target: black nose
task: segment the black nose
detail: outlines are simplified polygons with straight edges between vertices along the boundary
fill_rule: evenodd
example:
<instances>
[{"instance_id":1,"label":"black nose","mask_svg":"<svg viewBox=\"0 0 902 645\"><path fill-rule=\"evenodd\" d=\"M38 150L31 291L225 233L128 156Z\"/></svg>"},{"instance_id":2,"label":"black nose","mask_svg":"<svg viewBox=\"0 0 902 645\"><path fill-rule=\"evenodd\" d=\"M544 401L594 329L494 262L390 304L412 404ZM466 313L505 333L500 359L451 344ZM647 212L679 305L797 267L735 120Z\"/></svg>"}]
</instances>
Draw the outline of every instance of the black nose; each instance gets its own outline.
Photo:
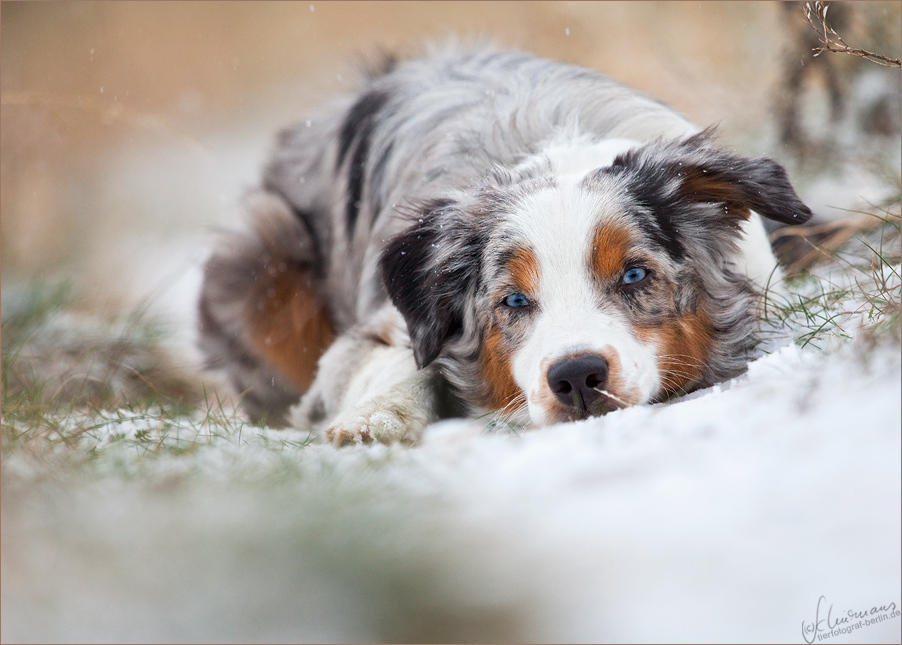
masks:
<instances>
[{"instance_id":1,"label":"black nose","mask_svg":"<svg viewBox=\"0 0 902 645\"><path fill-rule=\"evenodd\" d=\"M553 364L547 372L547 379L551 390L561 402L575 411L577 417L600 413L604 410L594 410L593 406L603 395L598 390L605 390L609 369L607 360L601 355L590 355L572 359L565 359Z\"/></svg>"}]
</instances>

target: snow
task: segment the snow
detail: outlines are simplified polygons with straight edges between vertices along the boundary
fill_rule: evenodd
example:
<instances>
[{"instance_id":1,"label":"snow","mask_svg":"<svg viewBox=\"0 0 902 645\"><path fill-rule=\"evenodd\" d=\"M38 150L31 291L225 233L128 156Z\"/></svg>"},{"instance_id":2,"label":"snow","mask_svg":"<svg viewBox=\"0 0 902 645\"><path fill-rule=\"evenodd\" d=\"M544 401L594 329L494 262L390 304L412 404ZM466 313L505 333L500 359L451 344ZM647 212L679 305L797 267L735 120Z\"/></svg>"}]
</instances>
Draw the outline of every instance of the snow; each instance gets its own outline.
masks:
<instances>
[{"instance_id":1,"label":"snow","mask_svg":"<svg viewBox=\"0 0 902 645\"><path fill-rule=\"evenodd\" d=\"M188 425L166 431L173 440L197 445L194 456L147 459L121 438L159 427L120 412L81 441L107 453L93 482L72 482L68 490L20 485L5 496L3 525L3 640L318 640L403 640L411 616L393 602L409 602L467 620L486 613L500 637L537 641L799 641L802 621L812 622L820 595L841 611L900 602L900 356L896 349L848 341L827 352L790 344L752 363L746 375L675 404L629 408L595 419L516 434L486 431L486 421L446 421L429 428L420 447L378 446L336 449L318 443L302 448L307 434L246 427L240 431ZM832 641L899 642L900 622L897 617ZM4 464L7 482L12 469L28 480L25 462ZM450 631L460 641L468 632Z\"/></svg>"},{"instance_id":2,"label":"snow","mask_svg":"<svg viewBox=\"0 0 902 645\"><path fill-rule=\"evenodd\" d=\"M4 455L2 499L2 641L150 641L484 642L571 641L802 642L803 630L832 606L832 619L875 607L900 606L902 366L897 339L868 335L870 303L848 295L839 304L824 296L825 310L811 304L808 326L778 330L744 375L671 403L629 408L580 422L518 432L493 426L488 419L443 421L428 428L419 447L372 445L335 450L298 431L256 428L224 413L167 419L128 410L72 413L46 439L57 448L37 457L24 450ZM201 259L191 244L145 249L144 262L189 267L163 290L158 277L148 282L148 291L164 292L156 313L183 321L169 343L187 358ZM829 642L900 642L900 617L884 611L885 621L829 637ZM872 279L871 273L840 264L796 290L807 296ZM838 327L804 346L791 340L827 320ZM900 267L883 267L876 278L897 295Z\"/></svg>"}]
</instances>

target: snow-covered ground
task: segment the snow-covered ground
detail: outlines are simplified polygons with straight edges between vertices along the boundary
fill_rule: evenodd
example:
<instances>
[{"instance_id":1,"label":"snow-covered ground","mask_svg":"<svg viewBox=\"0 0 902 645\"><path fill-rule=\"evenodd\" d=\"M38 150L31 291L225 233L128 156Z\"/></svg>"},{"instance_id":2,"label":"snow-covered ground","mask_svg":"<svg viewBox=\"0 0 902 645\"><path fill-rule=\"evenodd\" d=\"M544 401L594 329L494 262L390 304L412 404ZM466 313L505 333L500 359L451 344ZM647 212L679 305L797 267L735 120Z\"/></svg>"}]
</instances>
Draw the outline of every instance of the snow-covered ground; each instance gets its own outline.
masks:
<instances>
[{"instance_id":1,"label":"snow-covered ground","mask_svg":"<svg viewBox=\"0 0 902 645\"><path fill-rule=\"evenodd\" d=\"M307 441L306 433L260 429L220 416L164 419L123 411L67 419L46 441L58 448L36 456L21 448L3 461L2 641L267 641L487 641L898 642L900 638L900 452L900 357L898 340L856 329L864 314L837 319L848 339L828 334L803 348L782 337L742 377L669 404L631 408L590 420L519 433L487 429L488 420L446 421L429 428L419 448L378 445L341 449ZM74 468L72 455L96 455ZM898 292L898 267L889 285Z\"/></svg>"}]
</instances>

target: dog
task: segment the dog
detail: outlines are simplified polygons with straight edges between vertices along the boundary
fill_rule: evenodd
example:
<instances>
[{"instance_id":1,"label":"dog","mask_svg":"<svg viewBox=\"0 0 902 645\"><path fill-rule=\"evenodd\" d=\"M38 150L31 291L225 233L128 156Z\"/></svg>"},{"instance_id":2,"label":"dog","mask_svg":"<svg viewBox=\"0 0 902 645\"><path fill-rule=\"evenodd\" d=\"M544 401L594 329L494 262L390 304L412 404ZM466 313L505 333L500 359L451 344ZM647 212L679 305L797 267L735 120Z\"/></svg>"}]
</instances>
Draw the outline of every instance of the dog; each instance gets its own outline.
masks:
<instances>
[{"instance_id":1,"label":"dog","mask_svg":"<svg viewBox=\"0 0 902 645\"><path fill-rule=\"evenodd\" d=\"M363 79L361 92L282 132L259 188L246 196L251 228L222 239L205 266L199 307L200 343L210 369L224 370L251 421L311 429L337 445L374 441L417 443L425 426L445 416L494 412L510 423L540 426L597 416L630 406L663 401L741 374L751 352L761 292L781 276L760 217L797 226L811 218L780 165L767 158L744 158L713 147L710 134L660 102L589 69L493 48L438 47L404 63L390 58Z\"/></svg>"}]
</instances>

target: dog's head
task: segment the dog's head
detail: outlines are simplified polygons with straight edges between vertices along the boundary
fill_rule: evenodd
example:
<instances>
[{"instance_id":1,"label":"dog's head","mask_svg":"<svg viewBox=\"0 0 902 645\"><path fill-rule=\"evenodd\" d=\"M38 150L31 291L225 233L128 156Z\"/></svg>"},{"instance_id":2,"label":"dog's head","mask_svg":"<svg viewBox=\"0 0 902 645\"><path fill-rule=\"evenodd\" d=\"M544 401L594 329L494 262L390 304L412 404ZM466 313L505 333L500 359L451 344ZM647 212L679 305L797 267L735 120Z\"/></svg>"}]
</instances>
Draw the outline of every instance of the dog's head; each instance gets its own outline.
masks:
<instances>
[{"instance_id":1,"label":"dog's head","mask_svg":"<svg viewBox=\"0 0 902 645\"><path fill-rule=\"evenodd\" d=\"M536 425L597 415L622 407L657 400L732 376L744 368L754 321L755 294L747 278L733 269L740 229L752 211L783 223L801 224L812 215L793 190L782 167L768 159L739 158L708 147L702 134L685 140L644 144L616 157L612 163L571 181L535 167L527 171L496 171L481 189L423 205L415 224L389 242L379 264L388 294L406 320L416 361L422 367L438 359L445 374L468 402L485 409L522 407Z\"/></svg>"}]
</instances>

